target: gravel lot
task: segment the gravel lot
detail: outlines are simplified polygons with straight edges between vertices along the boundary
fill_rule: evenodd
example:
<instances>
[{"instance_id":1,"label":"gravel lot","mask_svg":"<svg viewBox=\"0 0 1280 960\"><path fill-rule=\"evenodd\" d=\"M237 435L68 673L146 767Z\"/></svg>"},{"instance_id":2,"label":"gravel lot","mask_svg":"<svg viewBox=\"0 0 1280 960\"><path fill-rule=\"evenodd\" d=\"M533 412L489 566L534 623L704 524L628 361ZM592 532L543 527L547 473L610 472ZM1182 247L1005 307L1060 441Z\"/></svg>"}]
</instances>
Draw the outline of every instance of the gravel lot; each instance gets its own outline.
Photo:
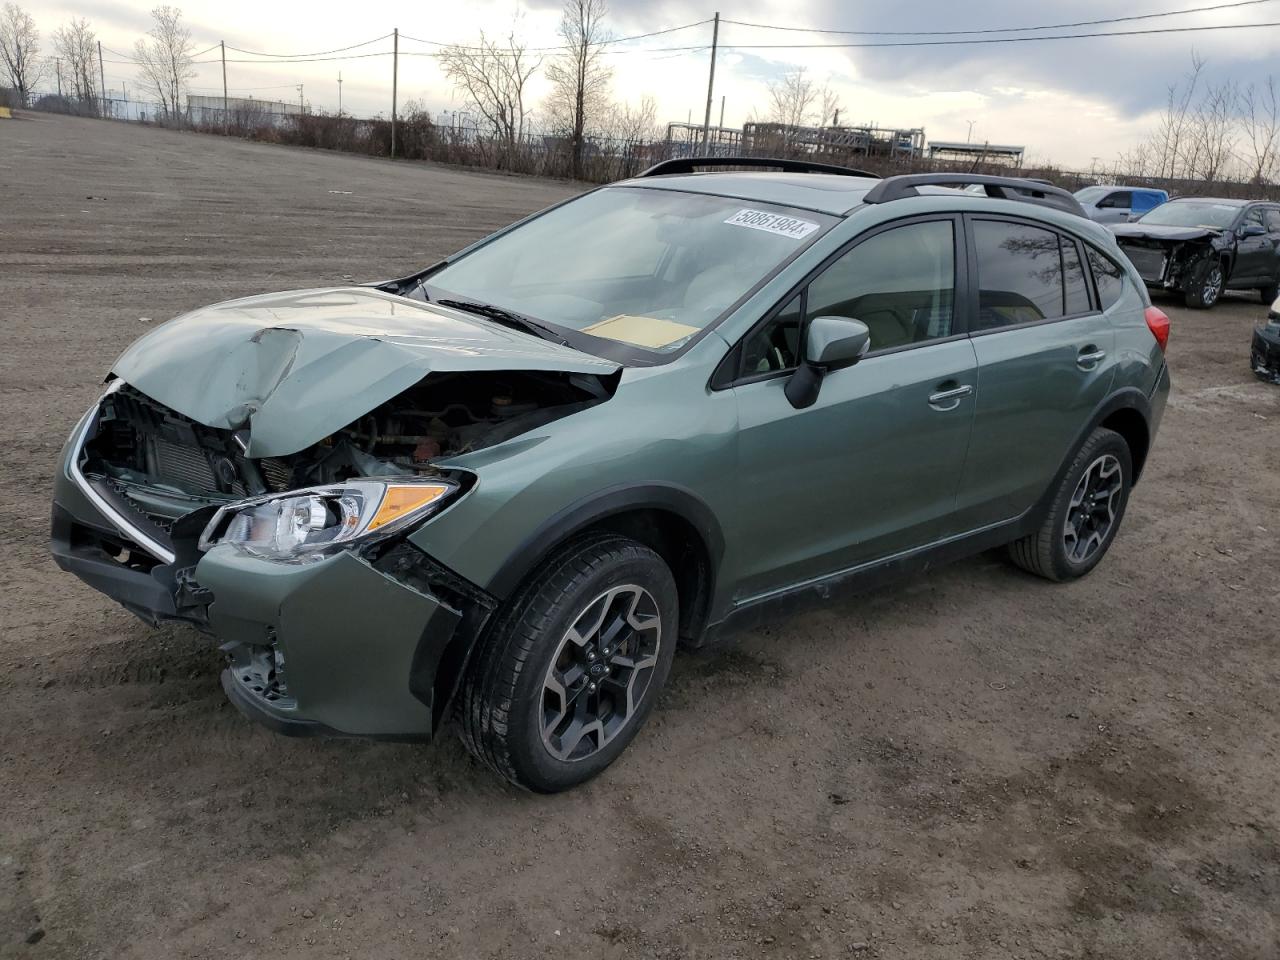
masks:
<instances>
[{"instance_id":1,"label":"gravel lot","mask_svg":"<svg viewBox=\"0 0 1280 960\"><path fill-rule=\"evenodd\" d=\"M453 735L428 746L283 739L243 721L218 690L219 655L187 629L152 630L53 566L46 549L48 498L56 451L119 351L152 324L204 303L264 291L400 274L574 191L574 186L265 146L81 119L0 120L0 824L0 955L24 957L481 957L1274 958L1280 955L1280 652L1280 390L1254 381L1247 367L1248 334L1264 312L1255 298L1231 297L1210 314L1170 307L1175 396L1113 552L1089 579L1065 587L1032 580L992 554L747 635L718 656L682 655L651 725L612 771L574 794L544 799L505 789L471 762Z\"/></svg>"}]
</instances>

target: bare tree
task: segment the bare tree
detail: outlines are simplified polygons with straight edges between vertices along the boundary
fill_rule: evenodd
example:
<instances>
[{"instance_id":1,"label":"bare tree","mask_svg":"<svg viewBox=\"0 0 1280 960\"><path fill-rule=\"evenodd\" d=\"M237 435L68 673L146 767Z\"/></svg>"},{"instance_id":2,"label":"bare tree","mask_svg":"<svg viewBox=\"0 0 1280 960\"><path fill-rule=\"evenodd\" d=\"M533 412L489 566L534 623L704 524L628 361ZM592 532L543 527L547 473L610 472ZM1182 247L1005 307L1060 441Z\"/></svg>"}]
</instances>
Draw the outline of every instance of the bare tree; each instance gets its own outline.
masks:
<instances>
[{"instance_id":1,"label":"bare tree","mask_svg":"<svg viewBox=\"0 0 1280 960\"><path fill-rule=\"evenodd\" d=\"M1246 158L1250 180L1253 184L1262 184L1272 179L1276 171L1280 148L1280 104L1274 77L1268 76L1264 85L1259 92L1251 82L1241 96L1242 117L1241 123L1249 152Z\"/></svg>"},{"instance_id":2,"label":"bare tree","mask_svg":"<svg viewBox=\"0 0 1280 960\"><path fill-rule=\"evenodd\" d=\"M59 28L53 35L55 49L61 61L62 78L66 80L67 92L76 99L89 105L96 110L97 87L95 80L96 35L88 21L82 18L74 18L66 25Z\"/></svg>"},{"instance_id":3,"label":"bare tree","mask_svg":"<svg viewBox=\"0 0 1280 960\"><path fill-rule=\"evenodd\" d=\"M581 179L583 147L586 131L603 116L609 107L608 92L613 70L603 61L603 44L607 37L603 22L607 10L605 0L566 0L558 30L567 50L549 63L546 74L552 85L547 105L553 127L569 136L572 150L572 176Z\"/></svg>"},{"instance_id":4,"label":"bare tree","mask_svg":"<svg viewBox=\"0 0 1280 960\"><path fill-rule=\"evenodd\" d=\"M0 66L8 86L17 90L23 103L34 86L40 82L48 65L39 59L39 32L32 17L15 3L9 2L0 11Z\"/></svg>"},{"instance_id":5,"label":"bare tree","mask_svg":"<svg viewBox=\"0 0 1280 960\"><path fill-rule=\"evenodd\" d=\"M181 10L168 5L160 5L150 11L155 23L146 38L135 42L135 55L145 85L151 89L161 106L164 119L171 120L183 114L182 102L189 82L197 74L192 64L194 46L189 29L183 24Z\"/></svg>"},{"instance_id":6,"label":"bare tree","mask_svg":"<svg viewBox=\"0 0 1280 960\"><path fill-rule=\"evenodd\" d=\"M768 104L767 121L794 128L808 125L813 120L814 107L821 95L814 83L806 74L806 68L802 68L768 84Z\"/></svg>"},{"instance_id":7,"label":"bare tree","mask_svg":"<svg viewBox=\"0 0 1280 960\"><path fill-rule=\"evenodd\" d=\"M526 83L541 65L541 58L531 61L523 44L517 42L513 31L502 45L488 39L482 34L478 46L450 45L441 52L439 62L447 78L464 96L469 106L479 113L492 137L500 141L508 166L515 162L517 147L524 134L527 116L524 101Z\"/></svg>"},{"instance_id":8,"label":"bare tree","mask_svg":"<svg viewBox=\"0 0 1280 960\"><path fill-rule=\"evenodd\" d=\"M1185 171L1188 176L1211 183L1224 179L1234 159L1238 125L1239 90L1235 82L1227 80L1217 85L1208 85L1192 117Z\"/></svg>"},{"instance_id":9,"label":"bare tree","mask_svg":"<svg viewBox=\"0 0 1280 960\"><path fill-rule=\"evenodd\" d=\"M656 100L651 96L644 96L637 105L622 103L613 103L598 125L602 136L611 140L634 144L658 139Z\"/></svg>"},{"instance_id":10,"label":"bare tree","mask_svg":"<svg viewBox=\"0 0 1280 960\"><path fill-rule=\"evenodd\" d=\"M824 127L837 124L841 105L838 94L829 87L824 85L819 92L819 125Z\"/></svg>"}]
</instances>

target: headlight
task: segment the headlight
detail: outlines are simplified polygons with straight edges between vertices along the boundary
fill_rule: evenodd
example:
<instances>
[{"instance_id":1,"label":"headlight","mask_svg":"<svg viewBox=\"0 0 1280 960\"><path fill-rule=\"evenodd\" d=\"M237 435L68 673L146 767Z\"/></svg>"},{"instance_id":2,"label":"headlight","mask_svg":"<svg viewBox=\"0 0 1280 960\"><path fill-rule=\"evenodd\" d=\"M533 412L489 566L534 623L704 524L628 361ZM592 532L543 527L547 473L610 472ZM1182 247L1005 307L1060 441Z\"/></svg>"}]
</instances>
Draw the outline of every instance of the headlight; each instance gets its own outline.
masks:
<instances>
[{"instance_id":1,"label":"headlight","mask_svg":"<svg viewBox=\"0 0 1280 960\"><path fill-rule=\"evenodd\" d=\"M222 543L234 543L250 554L270 559L308 559L322 556L354 542L381 538L423 519L442 508L460 486L451 480L410 481L362 479L259 497L222 507L199 538L201 551Z\"/></svg>"}]
</instances>

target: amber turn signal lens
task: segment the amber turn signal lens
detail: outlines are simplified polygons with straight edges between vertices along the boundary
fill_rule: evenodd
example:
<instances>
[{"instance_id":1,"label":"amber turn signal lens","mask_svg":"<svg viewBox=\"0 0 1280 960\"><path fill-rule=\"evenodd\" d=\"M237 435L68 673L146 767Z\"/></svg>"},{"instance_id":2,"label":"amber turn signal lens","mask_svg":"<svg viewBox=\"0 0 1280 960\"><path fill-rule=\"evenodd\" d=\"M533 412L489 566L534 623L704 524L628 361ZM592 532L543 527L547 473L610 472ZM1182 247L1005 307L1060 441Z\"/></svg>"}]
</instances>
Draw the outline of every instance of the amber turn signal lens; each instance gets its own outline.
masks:
<instances>
[{"instance_id":1,"label":"amber turn signal lens","mask_svg":"<svg viewBox=\"0 0 1280 960\"><path fill-rule=\"evenodd\" d=\"M366 531L373 531L406 515L422 508L439 499L449 492L451 487L444 484L389 484L375 515L366 528Z\"/></svg>"}]
</instances>

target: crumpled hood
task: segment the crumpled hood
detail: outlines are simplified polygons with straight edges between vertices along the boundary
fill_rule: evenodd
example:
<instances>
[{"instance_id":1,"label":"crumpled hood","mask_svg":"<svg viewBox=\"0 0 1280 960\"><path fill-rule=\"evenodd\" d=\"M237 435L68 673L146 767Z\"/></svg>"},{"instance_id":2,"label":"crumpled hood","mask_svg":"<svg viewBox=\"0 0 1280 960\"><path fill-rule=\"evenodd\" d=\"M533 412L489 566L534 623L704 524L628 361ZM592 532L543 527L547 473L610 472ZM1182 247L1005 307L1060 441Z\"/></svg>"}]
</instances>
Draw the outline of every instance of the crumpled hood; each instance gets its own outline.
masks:
<instances>
[{"instance_id":1,"label":"crumpled hood","mask_svg":"<svg viewBox=\"0 0 1280 960\"><path fill-rule=\"evenodd\" d=\"M1180 242L1211 239L1221 236L1225 230L1201 227L1181 227L1154 225L1145 225L1139 222L1111 225L1112 232L1120 239L1128 238L1175 242Z\"/></svg>"},{"instance_id":2,"label":"crumpled hood","mask_svg":"<svg viewBox=\"0 0 1280 960\"><path fill-rule=\"evenodd\" d=\"M618 365L471 315L365 288L335 288L286 292L235 300L199 309L160 326L131 345L114 364L112 372L152 399L204 425L224 429L250 428L249 457L282 456L311 446L431 374L443 372L525 370L595 374L612 374Z\"/></svg>"}]
</instances>

